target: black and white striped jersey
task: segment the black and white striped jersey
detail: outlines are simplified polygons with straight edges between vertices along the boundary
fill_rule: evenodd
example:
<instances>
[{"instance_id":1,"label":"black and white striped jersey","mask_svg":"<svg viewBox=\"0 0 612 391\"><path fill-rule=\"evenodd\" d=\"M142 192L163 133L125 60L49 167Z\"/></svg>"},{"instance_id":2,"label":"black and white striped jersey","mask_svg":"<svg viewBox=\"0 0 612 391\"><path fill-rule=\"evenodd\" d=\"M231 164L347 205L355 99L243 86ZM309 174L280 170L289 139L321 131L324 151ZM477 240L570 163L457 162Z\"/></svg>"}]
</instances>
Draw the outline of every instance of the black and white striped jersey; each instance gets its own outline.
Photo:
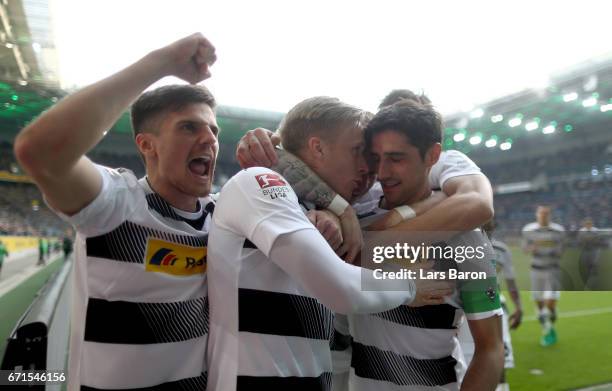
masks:
<instances>
[{"instance_id":1,"label":"black and white striped jersey","mask_svg":"<svg viewBox=\"0 0 612 391\"><path fill-rule=\"evenodd\" d=\"M333 331L333 313L312 297L284 271L267 258L275 239L282 234L304 229L315 230L314 226L307 220L293 191L281 176L268 169L255 168L242 171L227 182L221 192L216 213L211 231L211 239L215 244L211 247L209 268L211 309L211 331L209 341L210 378L208 390L328 390L331 384L331 359L329 346ZM231 217L230 209L241 214L239 221ZM249 232L253 242L235 231ZM240 222L240 227L233 226Z\"/></svg>"},{"instance_id":2,"label":"black and white striped jersey","mask_svg":"<svg viewBox=\"0 0 612 391\"><path fill-rule=\"evenodd\" d=\"M228 181L221 192L210 233L209 262L210 332L208 350L209 372L208 389L218 391L251 390L329 390L332 382L332 363L330 346L333 342L333 314L331 309L342 312L372 312L393 308L412 299L415 285L402 282L389 291L363 291L361 284L363 270L340 260L305 215L294 192L282 176L266 168L257 167L241 171Z\"/></svg>"},{"instance_id":3,"label":"black and white striped jersey","mask_svg":"<svg viewBox=\"0 0 612 391\"><path fill-rule=\"evenodd\" d=\"M541 226L537 221L526 225L522 230L522 234L525 247L533 249L532 258L532 268L541 269L545 270L558 268L563 249L565 234L565 229L560 225L552 222L545 226Z\"/></svg>"},{"instance_id":4,"label":"black and white striped jersey","mask_svg":"<svg viewBox=\"0 0 612 391\"><path fill-rule=\"evenodd\" d=\"M372 314L336 315L335 322L336 334L340 334L340 339L350 339L350 349L342 350L345 346L340 346L334 360L334 373L348 370L348 389L361 391L458 390L466 367L456 335L458 327L466 319L482 319L493 316L501 316L501 311L493 264L489 262L482 264L489 277L480 287L458 290L446 304L437 306L411 307L404 305L388 311ZM478 167L466 156L457 151L445 151L430 172L429 179L432 188L441 188L448 179L464 175L483 175ZM363 228L389 212L378 207L384 194L378 182L371 190L354 205ZM470 242L489 243L485 236L479 232L469 232ZM342 384L333 384L336 390L346 389ZM350 367L346 369L347 355L350 355ZM460 236L454 241L462 242Z\"/></svg>"},{"instance_id":5,"label":"black and white striped jersey","mask_svg":"<svg viewBox=\"0 0 612 391\"><path fill-rule=\"evenodd\" d=\"M351 349L351 365L349 371L349 390L372 391L391 390L395 391L432 390L458 390L466 368L457 338L457 330L465 319L482 319L494 316L501 316L501 311L493 263L490 259L478 264L479 270L487 271L488 279L461 284L445 304L433 306L413 307L405 305L383 312L372 314L354 314L344 318L347 323L352 340ZM490 247L488 240L480 231L472 231L458 236L446 243L451 246L457 246L463 243L481 243ZM383 215L387 210L377 208L368 216L363 219L366 226L375 217ZM467 262L454 265L459 270L468 269ZM340 315L336 320L336 328L343 319Z\"/></svg>"},{"instance_id":6,"label":"black and white striped jersey","mask_svg":"<svg viewBox=\"0 0 612 391\"><path fill-rule=\"evenodd\" d=\"M199 199L199 212L189 213L175 209L151 189L145 177L139 180L129 171L96 166L103 179L103 189L94 201L74 216L61 216L77 228L75 251L73 302L69 366L69 390L150 389L202 390L206 387L207 369L205 355L208 333L208 306L206 272L206 260L208 232L214 204L209 197Z\"/></svg>"}]
</instances>

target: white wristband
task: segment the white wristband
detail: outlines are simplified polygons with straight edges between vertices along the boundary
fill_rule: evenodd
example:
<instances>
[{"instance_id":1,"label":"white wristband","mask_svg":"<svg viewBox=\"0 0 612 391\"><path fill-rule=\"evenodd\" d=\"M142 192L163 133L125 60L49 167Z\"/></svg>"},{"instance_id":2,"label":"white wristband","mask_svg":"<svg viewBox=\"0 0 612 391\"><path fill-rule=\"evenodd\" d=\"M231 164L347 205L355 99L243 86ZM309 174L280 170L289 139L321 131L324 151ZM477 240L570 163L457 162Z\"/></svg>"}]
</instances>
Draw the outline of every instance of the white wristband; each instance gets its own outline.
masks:
<instances>
[{"instance_id":1,"label":"white wristband","mask_svg":"<svg viewBox=\"0 0 612 391\"><path fill-rule=\"evenodd\" d=\"M406 205L401 205L403 206L396 207L393 209L399 213L403 220L408 220L413 218L417 216L415 212L411 207Z\"/></svg>"},{"instance_id":2,"label":"white wristband","mask_svg":"<svg viewBox=\"0 0 612 391\"><path fill-rule=\"evenodd\" d=\"M346 209L349 205L349 203L340 196L341 195L336 194L327 208L329 210L335 214L337 216L339 216L343 214Z\"/></svg>"}]
</instances>

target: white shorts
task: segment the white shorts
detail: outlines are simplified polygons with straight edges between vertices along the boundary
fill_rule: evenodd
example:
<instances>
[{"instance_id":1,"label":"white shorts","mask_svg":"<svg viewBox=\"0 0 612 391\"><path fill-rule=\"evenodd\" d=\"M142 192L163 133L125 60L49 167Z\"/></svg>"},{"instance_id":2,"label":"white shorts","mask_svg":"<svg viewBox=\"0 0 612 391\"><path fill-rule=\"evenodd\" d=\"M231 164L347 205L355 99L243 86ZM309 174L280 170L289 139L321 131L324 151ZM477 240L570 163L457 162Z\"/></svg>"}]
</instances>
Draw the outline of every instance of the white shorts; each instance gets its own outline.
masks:
<instances>
[{"instance_id":1,"label":"white shorts","mask_svg":"<svg viewBox=\"0 0 612 391\"><path fill-rule=\"evenodd\" d=\"M531 284L532 298L537 301L544 300L558 300L560 296L561 280L560 268L555 268L544 270L535 269L531 268Z\"/></svg>"}]
</instances>

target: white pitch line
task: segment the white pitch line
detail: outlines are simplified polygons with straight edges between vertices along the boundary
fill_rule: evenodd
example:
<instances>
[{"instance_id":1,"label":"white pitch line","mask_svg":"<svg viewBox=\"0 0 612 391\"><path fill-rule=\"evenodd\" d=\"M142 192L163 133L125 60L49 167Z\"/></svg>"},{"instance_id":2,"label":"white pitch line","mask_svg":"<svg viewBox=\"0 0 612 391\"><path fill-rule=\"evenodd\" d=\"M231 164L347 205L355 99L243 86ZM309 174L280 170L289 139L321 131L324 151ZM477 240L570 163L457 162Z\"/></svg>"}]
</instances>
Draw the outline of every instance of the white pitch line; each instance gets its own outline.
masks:
<instances>
[{"instance_id":1,"label":"white pitch line","mask_svg":"<svg viewBox=\"0 0 612 391\"><path fill-rule=\"evenodd\" d=\"M601 307L603 308L598 308L582 310L563 312L558 313L558 318L570 318L583 316L603 314L606 313L612 313L612 307ZM525 321L533 321L537 320L537 315L533 315L524 318Z\"/></svg>"},{"instance_id":2,"label":"white pitch line","mask_svg":"<svg viewBox=\"0 0 612 391\"><path fill-rule=\"evenodd\" d=\"M574 390L575 391L607 391L612 390L612 383L606 383L608 384L603 384L589 387L585 388L582 388Z\"/></svg>"}]
</instances>

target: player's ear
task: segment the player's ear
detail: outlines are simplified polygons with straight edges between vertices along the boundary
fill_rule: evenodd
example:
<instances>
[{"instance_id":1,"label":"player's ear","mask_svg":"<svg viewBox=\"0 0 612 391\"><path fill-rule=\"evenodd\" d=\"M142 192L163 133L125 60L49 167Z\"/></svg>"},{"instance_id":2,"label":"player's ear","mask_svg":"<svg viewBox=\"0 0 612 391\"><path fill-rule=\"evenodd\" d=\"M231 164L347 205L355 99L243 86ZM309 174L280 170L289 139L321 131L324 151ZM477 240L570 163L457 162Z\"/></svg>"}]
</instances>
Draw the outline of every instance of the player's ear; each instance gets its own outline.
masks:
<instances>
[{"instance_id":1,"label":"player's ear","mask_svg":"<svg viewBox=\"0 0 612 391\"><path fill-rule=\"evenodd\" d=\"M151 139L149 138L147 133L138 133L135 140L136 142L136 146L138 149L138 151L144 155L145 154L153 149L153 144Z\"/></svg>"},{"instance_id":2,"label":"player's ear","mask_svg":"<svg viewBox=\"0 0 612 391\"><path fill-rule=\"evenodd\" d=\"M319 137L313 136L308 139L307 145L308 153L308 154L316 160L320 160L324 156L325 152L324 151L324 147L322 141Z\"/></svg>"},{"instance_id":3,"label":"player's ear","mask_svg":"<svg viewBox=\"0 0 612 391\"><path fill-rule=\"evenodd\" d=\"M441 152L441 145L440 143L436 143L430 147L426 153L424 161L428 167L430 167L434 165L439 159Z\"/></svg>"},{"instance_id":4,"label":"player's ear","mask_svg":"<svg viewBox=\"0 0 612 391\"><path fill-rule=\"evenodd\" d=\"M155 146L153 138L155 137L150 133L140 133L136 135L135 140L136 145L140 153L144 156L149 156L155 152Z\"/></svg>"}]
</instances>

